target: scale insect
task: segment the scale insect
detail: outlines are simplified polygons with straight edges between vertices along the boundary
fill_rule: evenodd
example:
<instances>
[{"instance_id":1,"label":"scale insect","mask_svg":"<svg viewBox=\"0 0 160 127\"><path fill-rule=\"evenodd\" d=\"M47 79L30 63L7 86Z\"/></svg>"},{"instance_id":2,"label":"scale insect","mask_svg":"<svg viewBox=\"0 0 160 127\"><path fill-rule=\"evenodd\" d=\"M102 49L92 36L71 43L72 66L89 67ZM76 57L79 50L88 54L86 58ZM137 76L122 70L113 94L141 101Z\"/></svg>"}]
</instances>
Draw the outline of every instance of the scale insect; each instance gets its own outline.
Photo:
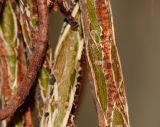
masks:
<instances>
[{"instance_id":1,"label":"scale insect","mask_svg":"<svg viewBox=\"0 0 160 127\"><path fill-rule=\"evenodd\" d=\"M67 4L68 3L62 0L49 0L48 5L48 6L51 11L52 7L53 9L56 8L58 8L59 6L60 10L65 17L64 21L65 21L69 24L71 25L71 29L74 31L77 31L78 27L78 24L72 16L71 14L72 12L72 7L68 7L70 5ZM67 6L65 5L69 5ZM56 10L58 9L54 9Z\"/></svg>"}]
</instances>

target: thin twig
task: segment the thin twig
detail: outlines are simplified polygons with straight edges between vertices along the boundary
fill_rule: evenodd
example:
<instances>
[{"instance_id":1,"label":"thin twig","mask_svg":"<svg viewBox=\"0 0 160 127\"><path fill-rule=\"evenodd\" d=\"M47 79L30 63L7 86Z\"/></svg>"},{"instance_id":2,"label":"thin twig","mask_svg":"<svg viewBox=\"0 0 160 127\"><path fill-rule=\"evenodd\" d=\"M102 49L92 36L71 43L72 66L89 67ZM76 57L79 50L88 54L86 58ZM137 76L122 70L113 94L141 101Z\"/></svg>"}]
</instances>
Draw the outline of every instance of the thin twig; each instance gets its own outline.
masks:
<instances>
[{"instance_id":1,"label":"thin twig","mask_svg":"<svg viewBox=\"0 0 160 127\"><path fill-rule=\"evenodd\" d=\"M25 123L24 127L32 127L34 125L32 125L31 112L29 107L27 107L27 109L24 114L24 123Z\"/></svg>"},{"instance_id":2,"label":"thin twig","mask_svg":"<svg viewBox=\"0 0 160 127\"><path fill-rule=\"evenodd\" d=\"M8 64L6 59L7 55L6 57L6 52L4 46L3 45L3 41L0 37L0 56L1 60L2 72L2 93L4 97L5 102L9 102L8 101L11 97L12 93L11 89L9 85L9 77L8 68Z\"/></svg>"}]
</instances>

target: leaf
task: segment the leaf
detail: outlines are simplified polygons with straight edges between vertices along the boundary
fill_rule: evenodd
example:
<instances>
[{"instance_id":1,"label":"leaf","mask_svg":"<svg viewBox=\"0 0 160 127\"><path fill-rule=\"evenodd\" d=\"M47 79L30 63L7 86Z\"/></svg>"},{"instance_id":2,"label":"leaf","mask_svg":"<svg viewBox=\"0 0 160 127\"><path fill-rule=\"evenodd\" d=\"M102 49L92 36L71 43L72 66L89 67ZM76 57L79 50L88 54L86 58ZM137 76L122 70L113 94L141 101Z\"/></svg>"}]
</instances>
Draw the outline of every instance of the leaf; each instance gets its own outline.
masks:
<instances>
[{"instance_id":1,"label":"leaf","mask_svg":"<svg viewBox=\"0 0 160 127\"><path fill-rule=\"evenodd\" d=\"M6 42L12 45L12 44L16 42L15 41L17 34L17 23L15 15L11 6L10 2L6 2L6 4L5 4L3 12L0 20L0 24L3 37Z\"/></svg>"},{"instance_id":2,"label":"leaf","mask_svg":"<svg viewBox=\"0 0 160 127\"><path fill-rule=\"evenodd\" d=\"M79 75L80 68L80 64L79 61L80 61L83 49L83 43L84 45L83 39L80 38L80 35L78 31L75 32L70 29L72 28L68 25L65 25L65 28L62 28L62 32L59 39L55 54L55 60L53 68L54 68L54 74L56 81L54 85L54 90L53 95L54 101L50 99L49 99L48 103L47 108L44 113L48 112L49 116L45 119L45 114L41 122L41 127L45 126L46 127L54 126L55 127L66 127L71 111L74 102L74 98L75 94L77 87L76 89L77 83L78 85L77 79ZM73 13L77 14L78 10L78 4L74 9ZM77 16L77 20L79 20L79 16Z\"/></svg>"},{"instance_id":3,"label":"leaf","mask_svg":"<svg viewBox=\"0 0 160 127\"><path fill-rule=\"evenodd\" d=\"M80 4L82 15L82 22L84 35L86 46L86 53L88 58L88 62L91 70L93 81L94 97L96 104L97 111L99 120L99 127L107 126L118 127L116 126L129 127L129 122L127 101L125 93L124 83L120 61L116 45L114 29L112 15L109 0L80 0Z\"/></svg>"}]
</instances>

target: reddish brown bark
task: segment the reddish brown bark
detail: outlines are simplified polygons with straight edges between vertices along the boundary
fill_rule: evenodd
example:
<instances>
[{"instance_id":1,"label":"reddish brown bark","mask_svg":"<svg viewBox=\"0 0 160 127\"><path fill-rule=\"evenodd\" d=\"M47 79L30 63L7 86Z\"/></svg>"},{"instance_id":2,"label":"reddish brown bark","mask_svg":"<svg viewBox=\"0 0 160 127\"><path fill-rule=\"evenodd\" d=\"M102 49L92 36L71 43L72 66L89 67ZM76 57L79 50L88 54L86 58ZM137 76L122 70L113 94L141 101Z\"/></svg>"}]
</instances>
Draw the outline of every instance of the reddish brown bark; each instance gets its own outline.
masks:
<instances>
[{"instance_id":1,"label":"reddish brown bark","mask_svg":"<svg viewBox=\"0 0 160 127\"><path fill-rule=\"evenodd\" d=\"M26 64L24 51L23 47L23 43L21 41L20 43L17 50L18 55L17 59L18 57L18 66L17 64L18 68L17 70L18 72L17 73L19 74L17 74L18 78L17 82L18 86L20 85L26 72Z\"/></svg>"},{"instance_id":2,"label":"reddish brown bark","mask_svg":"<svg viewBox=\"0 0 160 127\"><path fill-rule=\"evenodd\" d=\"M6 102L10 99L12 92L9 85L9 75L8 70L9 72L8 67L8 65L6 56L6 52L4 46L3 45L3 41L0 37L0 56L1 60L2 74L2 93L4 97L5 102Z\"/></svg>"},{"instance_id":3,"label":"reddish brown bark","mask_svg":"<svg viewBox=\"0 0 160 127\"><path fill-rule=\"evenodd\" d=\"M18 68L17 72L18 70L17 74L18 72L17 76L18 74L18 78L17 83L19 88L21 86L19 85L23 85L25 84L21 84L21 83L26 72L26 68L27 64L26 66L25 55L23 46L23 42L20 42L17 50L18 56ZM25 108L27 108L24 113L24 124L25 122L24 126L27 127L32 127L31 113L29 105L28 107Z\"/></svg>"},{"instance_id":4,"label":"reddish brown bark","mask_svg":"<svg viewBox=\"0 0 160 127\"><path fill-rule=\"evenodd\" d=\"M24 123L25 123L24 127L32 127L32 123L31 114L30 108L28 107L24 114Z\"/></svg>"},{"instance_id":5,"label":"reddish brown bark","mask_svg":"<svg viewBox=\"0 0 160 127\"><path fill-rule=\"evenodd\" d=\"M2 71L1 69L2 73L2 88L1 86L2 95L4 99L5 103L4 105L7 104L12 95L12 91L9 85L9 67L7 61L7 56L6 56L7 54L4 46L3 45L3 41L0 37L0 53L1 65ZM12 119L8 118L6 122L7 126L9 124L13 124L13 123Z\"/></svg>"}]
</instances>

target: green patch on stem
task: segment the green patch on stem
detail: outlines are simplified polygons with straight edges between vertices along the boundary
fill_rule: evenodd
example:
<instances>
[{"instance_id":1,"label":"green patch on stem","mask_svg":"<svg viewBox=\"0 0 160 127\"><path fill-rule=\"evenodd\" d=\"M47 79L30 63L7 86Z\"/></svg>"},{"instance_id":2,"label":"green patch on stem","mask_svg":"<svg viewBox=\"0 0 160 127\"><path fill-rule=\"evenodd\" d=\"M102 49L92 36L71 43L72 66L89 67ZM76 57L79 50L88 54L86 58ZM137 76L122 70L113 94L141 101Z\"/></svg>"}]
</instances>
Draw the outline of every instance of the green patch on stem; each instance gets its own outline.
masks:
<instances>
[{"instance_id":1,"label":"green patch on stem","mask_svg":"<svg viewBox=\"0 0 160 127\"><path fill-rule=\"evenodd\" d=\"M119 60L116 47L114 47L116 46L112 44L111 50L112 60L112 64L115 77L115 79L118 89L120 84L121 86L120 81L124 80L122 79L121 68L119 62Z\"/></svg>"},{"instance_id":2,"label":"green patch on stem","mask_svg":"<svg viewBox=\"0 0 160 127\"><path fill-rule=\"evenodd\" d=\"M116 106L114 109L113 118L112 127L125 127L125 125L122 114L120 112L117 108Z\"/></svg>"},{"instance_id":3,"label":"green patch on stem","mask_svg":"<svg viewBox=\"0 0 160 127\"><path fill-rule=\"evenodd\" d=\"M88 14L90 21L91 34L94 34L93 39L94 39L96 43L100 43L99 40L100 35L101 31L100 27L98 23L97 17L96 16L96 12L95 5L93 0L87 0L87 4Z\"/></svg>"},{"instance_id":4,"label":"green patch on stem","mask_svg":"<svg viewBox=\"0 0 160 127\"><path fill-rule=\"evenodd\" d=\"M93 0L87 0L87 4L88 14L90 22L90 31L91 38L88 43L87 49L88 55L89 53L89 58L91 63L90 63L92 68L95 82L97 86L96 86L98 90L97 91L98 96L102 107L103 111L106 111L107 103L107 95L106 84L104 75L103 71L103 67L102 60L103 62L102 55L102 49L100 43L100 39L99 39L101 31L98 22L96 15L96 11L95 7L94 2Z\"/></svg>"},{"instance_id":5,"label":"green patch on stem","mask_svg":"<svg viewBox=\"0 0 160 127\"><path fill-rule=\"evenodd\" d=\"M40 71L39 81L40 81L41 88L43 92L43 96L46 97L48 93L47 94L48 90L49 80L49 75L47 71L43 66L42 69Z\"/></svg>"}]
</instances>

